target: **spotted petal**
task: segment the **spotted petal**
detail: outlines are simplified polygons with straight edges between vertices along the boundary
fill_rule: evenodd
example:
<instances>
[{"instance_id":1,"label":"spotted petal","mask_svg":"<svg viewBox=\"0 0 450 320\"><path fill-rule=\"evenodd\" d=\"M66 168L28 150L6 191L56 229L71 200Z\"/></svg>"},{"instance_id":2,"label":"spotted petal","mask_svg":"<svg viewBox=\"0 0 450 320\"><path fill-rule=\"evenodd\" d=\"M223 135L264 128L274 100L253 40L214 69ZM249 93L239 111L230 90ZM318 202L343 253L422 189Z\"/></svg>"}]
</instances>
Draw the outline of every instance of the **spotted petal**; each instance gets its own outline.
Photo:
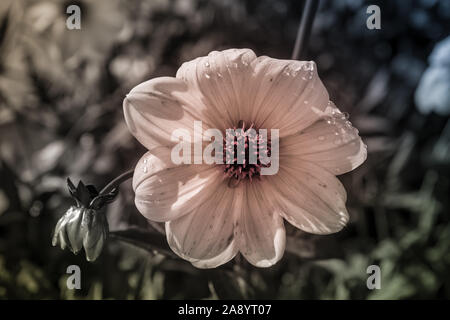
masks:
<instances>
[{"instance_id":1,"label":"spotted petal","mask_svg":"<svg viewBox=\"0 0 450 320\"><path fill-rule=\"evenodd\" d=\"M263 183L249 183L244 186L242 184L239 188L243 194L244 201L235 230L236 238L239 238L239 250L250 263L258 267L270 267L280 260L284 254L286 237L283 221L281 217L275 210L272 202L273 196L268 196L262 192Z\"/></svg>"},{"instance_id":2,"label":"spotted petal","mask_svg":"<svg viewBox=\"0 0 450 320\"><path fill-rule=\"evenodd\" d=\"M347 117L335 107L331 107L322 115L321 119L300 133L295 134L285 138L280 141L280 162L287 158L294 157L299 161L307 161L312 162L322 167L336 175L348 172L356 168L364 162L367 157L367 150L357 131L346 118Z\"/></svg>"},{"instance_id":3,"label":"spotted petal","mask_svg":"<svg viewBox=\"0 0 450 320\"><path fill-rule=\"evenodd\" d=\"M170 156L170 149L163 147L159 147L148 152L140 159L135 169L133 179L133 188L135 192L135 204L139 211L148 219L161 222L175 219L191 211L200 205L216 191L214 187L221 174L220 170L213 166L203 165L177 165L172 162Z\"/></svg>"},{"instance_id":4,"label":"spotted petal","mask_svg":"<svg viewBox=\"0 0 450 320\"><path fill-rule=\"evenodd\" d=\"M277 175L262 177L268 181L262 185L264 196L273 199L276 204L276 211L289 222L298 228L307 232L318 234L327 234L334 233L341 230L345 226L348 221L348 215L345 204L346 198L346 193L344 188L338 179L326 170L312 163L306 162L299 162L294 159L290 161L285 161L281 167Z\"/></svg>"},{"instance_id":5,"label":"spotted petal","mask_svg":"<svg viewBox=\"0 0 450 320\"><path fill-rule=\"evenodd\" d=\"M173 251L183 258L191 262L196 266L202 268L213 268L225 263L232 259L236 254L238 250L233 233L233 227L235 220L233 208L237 206L233 204L235 190L228 188L226 183L223 180L214 191L210 198L188 214L166 223L166 231L168 242Z\"/></svg>"},{"instance_id":6,"label":"spotted petal","mask_svg":"<svg viewBox=\"0 0 450 320\"><path fill-rule=\"evenodd\" d=\"M125 120L130 131L142 145L144 145L149 150L159 146L172 146L181 139L172 140L172 133L177 129L182 129L194 139L194 121L202 121L205 129L213 126L203 116L203 110L205 107L192 99L193 95L189 92L187 84L179 79L168 77L160 77L145 82L133 88L124 100L123 104Z\"/></svg>"}]
</instances>

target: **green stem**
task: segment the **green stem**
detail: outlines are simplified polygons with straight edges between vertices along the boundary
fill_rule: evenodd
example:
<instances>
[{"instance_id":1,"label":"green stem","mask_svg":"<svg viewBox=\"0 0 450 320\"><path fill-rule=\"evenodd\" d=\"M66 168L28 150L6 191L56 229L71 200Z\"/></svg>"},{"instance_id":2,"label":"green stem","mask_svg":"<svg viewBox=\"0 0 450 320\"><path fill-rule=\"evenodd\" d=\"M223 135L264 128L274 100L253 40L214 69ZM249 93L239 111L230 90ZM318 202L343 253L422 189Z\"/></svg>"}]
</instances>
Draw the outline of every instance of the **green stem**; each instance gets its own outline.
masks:
<instances>
[{"instance_id":1,"label":"green stem","mask_svg":"<svg viewBox=\"0 0 450 320\"><path fill-rule=\"evenodd\" d=\"M306 52L306 49L316 12L318 8L319 4L319 0L306 0L299 26L298 30L295 44L292 55L292 60L302 60L306 58L304 56Z\"/></svg>"},{"instance_id":2,"label":"green stem","mask_svg":"<svg viewBox=\"0 0 450 320\"><path fill-rule=\"evenodd\" d=\"M130 170L125 172L120 175L107 184L100 192L101 196L102 194L106 194L108 193L119 186L121 184L129 179L133 177L134 169L132 169Z\"/></svg>"}]
</instances>

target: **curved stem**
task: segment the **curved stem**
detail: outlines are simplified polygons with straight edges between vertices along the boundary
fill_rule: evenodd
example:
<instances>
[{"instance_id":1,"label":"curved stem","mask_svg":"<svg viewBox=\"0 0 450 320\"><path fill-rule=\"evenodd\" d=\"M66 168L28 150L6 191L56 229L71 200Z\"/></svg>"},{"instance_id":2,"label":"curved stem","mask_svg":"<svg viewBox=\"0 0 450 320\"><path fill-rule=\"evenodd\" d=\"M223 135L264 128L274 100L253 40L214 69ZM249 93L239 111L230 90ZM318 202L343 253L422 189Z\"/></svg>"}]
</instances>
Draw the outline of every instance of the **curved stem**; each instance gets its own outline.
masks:
<instances>
[{"instance_id":1,"label":"curved stem","mask_svg":"<svg viewBox=\"0 0 450 320\"><path fill-rule=\"evenodd\" d=\"M114 179L110 182L101 190L99 194L104 194L108 193L119 186L121 184L132 177L134 172L134 168L123 173Z\"/></svg>"},{"instance_id":2,"label":"curved stem","mask_svg":"<svg viewBox=\"0 0 450 320\"><path fill-rule=\"evenodd\" d=\"M299 60L299 59L303 60L305 54L308 41L315 15L319 5L319 0L306 0L299 26L298 30L295 44L292 55L292 60Z\"/></svg>"}]
</instances>

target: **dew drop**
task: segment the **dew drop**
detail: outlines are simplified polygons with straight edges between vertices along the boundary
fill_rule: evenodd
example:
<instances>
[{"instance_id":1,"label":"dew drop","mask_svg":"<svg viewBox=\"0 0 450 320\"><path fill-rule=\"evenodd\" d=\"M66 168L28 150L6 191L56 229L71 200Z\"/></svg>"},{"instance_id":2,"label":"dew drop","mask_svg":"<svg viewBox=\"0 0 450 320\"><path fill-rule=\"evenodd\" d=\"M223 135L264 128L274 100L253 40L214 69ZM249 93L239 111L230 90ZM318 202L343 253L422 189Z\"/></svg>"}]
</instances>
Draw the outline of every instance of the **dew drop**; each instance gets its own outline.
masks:
<instances>
[{"instance_id":1,"label":"dew drop","mask_svg":"<svg viewBox=\"0 0 450 320\"><path fill-rule=\"evenodd\" d=\"M211 78L209 74L206 73L205 76L208 80L209 79Z\"/></svg>"},{"instance_id":2,"label":"dew drop","mask_svg":"<svg viewBox=\"0 0 450 320\"><path fill-rule=\"evenodd\" d=\"M146 173L148 172L148 170L147 166L144 166L143 168L143 172Z\"/></svg>"},{"instance_id":3,"label":"dew drop","mask_svg":"<svg viewBox=\"0 0 450 320\"><path fill-rule=\"evenodd\" d=\"M310 62L306 62L303 66L303 70L307 71L311 71L315 68L314 67L313 63Z\"/></svg>"},{"instance_id":4,"label":"dew drop","mask_svg":"<svg viewBox=\"0 0 450 320\"><path fill-rule=\"evenodd\" d=\"M323 119L327 122L325 123L332 125L330 124L335 124L335 119L333 117L329 116L324 116Z\"/></svg>"},{"instance_id":5,"label":"dew drop","mask_svg":"<svg viewBox=\"0 0 450 320\"><path fill-rule=\"evenodd\" d=\"M210 63L209 62L205 62L204 66L205 64L205 67L209 68L210 67Z\"/></svg>"}]
</instances>

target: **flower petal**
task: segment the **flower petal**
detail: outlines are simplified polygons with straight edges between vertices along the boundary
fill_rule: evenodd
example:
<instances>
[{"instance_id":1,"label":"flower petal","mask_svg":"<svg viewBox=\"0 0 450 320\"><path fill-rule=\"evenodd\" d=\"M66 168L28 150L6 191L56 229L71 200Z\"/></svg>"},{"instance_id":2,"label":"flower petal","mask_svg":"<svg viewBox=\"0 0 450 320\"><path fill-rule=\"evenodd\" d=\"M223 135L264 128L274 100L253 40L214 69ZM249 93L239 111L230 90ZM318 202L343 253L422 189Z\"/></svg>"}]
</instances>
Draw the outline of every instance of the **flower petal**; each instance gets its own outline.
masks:
<instances>
[{"instance_id":1,"label":"flower petal","mask_svg":"<svg viewBox=\"0 0 450 320\"><path fill-rule=\"evenodd\" d=\"M276 200L277 212L281 215L289 222L298 228L307 232L317 234L328 234L336 232L342 229L348 221L348 214L345 206L346 196L346 192L343 186L335 176L326 170L310 162L299 162L295 159L290 159L283 162L277 175L263 177L269 183L263 184L264 197L271 197Z\"/></svg>"},{"instance_id":2,"label":"flower petal","mask_svg":"<svg viewBox=\"0 0 450 320\"><path fill-rule=\"evenodd\" d=\"M227 187L226 181L221 181L212 196L190 213L179 218L166 223L166 233L168 242L173 251L186 260L192 262L194 266L201 268L214 268L227 262L235 256L238 250L234 238L233 231L234 217L233 212L234 200L234 190Z\"/></svg>"},{"instance_id":3,"label":"flower petal","mask_svg":"<svg viewBox=\"0 0 450 320\"><path fill-rule=\"evenodd\" d=\"M179 129L185 129L193 138L194 121L202 120L205 127L210 127L208 121L202 118L202 110L198 106L193 104L187 85L182 81L178 79L169 77L159 77L140 84L131 90L124 100L123 104L125 120L131 133L135 136L137 140L149 150L159 146L171 146L177 142L171 141L171 136L174 130Z\"/></svg>"},{"instance_id":4,"label":"flower petal","mask_svg":"<svg viewBox=\"0 0 450 320\"><path fill-rule=\"evenodd\" d=\"M302 130L310 125L320 118L322 112L326 109L329 98L328 92L321 81L318 75L315 63L311 61L280 60L263 56L251 62L254 72L249 93L255 95L249 100L252 101L250 109L252 110L250 117L258 128L279 129L280 137L288 136Z\"/></svg>"},{"instance_id":5,"label":"flower petal","mask_svg":"<svg viewBox=\"0 0 450 320\"><path fill-rule=\"evenodd\" d=\"M67 218L65 223L66 225L66 231L67 237L69 241L71 249L74 253L76 253L81 250L84 232L82 225L82 221L83 211L88 211L88 209L75 208L71 207L66 214Z\"/></svg>"},{"instance_id":6,"label":"flower petal","mask_svg":"<svg viewBox=\"0 0 450 320\"><path fill-rule=\"evenodd\" d=\"M235 229L235 235L239 242L239 250L250 263L258 267L269 267L273 265L281 259L284 253L286 240L284 224L281 216L275 212L274 207L269 200L273 196L267 197L262 192L263 183L249 183L244 186L241 185L237 190L242 190L245 201Z\"/></svg>"},{"instance_id":7,"label":"flower petal","mask_svg":"<svg viewBox=\"0 0 450 320\"><path fill-rule=\"evenodd\" d=\"M294 157L301 161L310 161L328 170L335 175L348 172L356 168L366 160L367 156L367 149L358 134L358 130L354 128L342 113L336 108L333 108L330 115L324 115L322 119L318 121L300 133L286 137L280 141L280 160L290 157Z\"/></svg>"},{"instance_id":8,"label":"flower petal","mask_svg":"<svg viewBox=\"0 0 450 320\"><path fill-rule=\"evenodd\" d=\"M208 56L199 58L185 63L179 68L176 77L185 80L191 92L196 92L198 100L208 107L206 117L213 119L217 129L224 130L228 128L232 128L238 124L239 120L245 120L244 115L244 110L249 104L250 99L249 91L250 79L252 72L250 64L257 57L251 49L230 49L219 52L215 51L211 52Z\"/></svg>"},{"instance_id":9,"label":"flower petal","mask_svg":"<svg viewBox=\"0 0 450 320\"><path fill-rule=\"evenodd\" d=\"M136 166L133 178L133 188L135 192L135 204L139 211L148 219L161 222L174 219L193 210L210 197L215 190L213 187L222 174L220 170L215 166L205 165L175 165L170 158L171 151L169 148L159 147L148 152L141 158Z\"/></svg>"}]
</instances>

